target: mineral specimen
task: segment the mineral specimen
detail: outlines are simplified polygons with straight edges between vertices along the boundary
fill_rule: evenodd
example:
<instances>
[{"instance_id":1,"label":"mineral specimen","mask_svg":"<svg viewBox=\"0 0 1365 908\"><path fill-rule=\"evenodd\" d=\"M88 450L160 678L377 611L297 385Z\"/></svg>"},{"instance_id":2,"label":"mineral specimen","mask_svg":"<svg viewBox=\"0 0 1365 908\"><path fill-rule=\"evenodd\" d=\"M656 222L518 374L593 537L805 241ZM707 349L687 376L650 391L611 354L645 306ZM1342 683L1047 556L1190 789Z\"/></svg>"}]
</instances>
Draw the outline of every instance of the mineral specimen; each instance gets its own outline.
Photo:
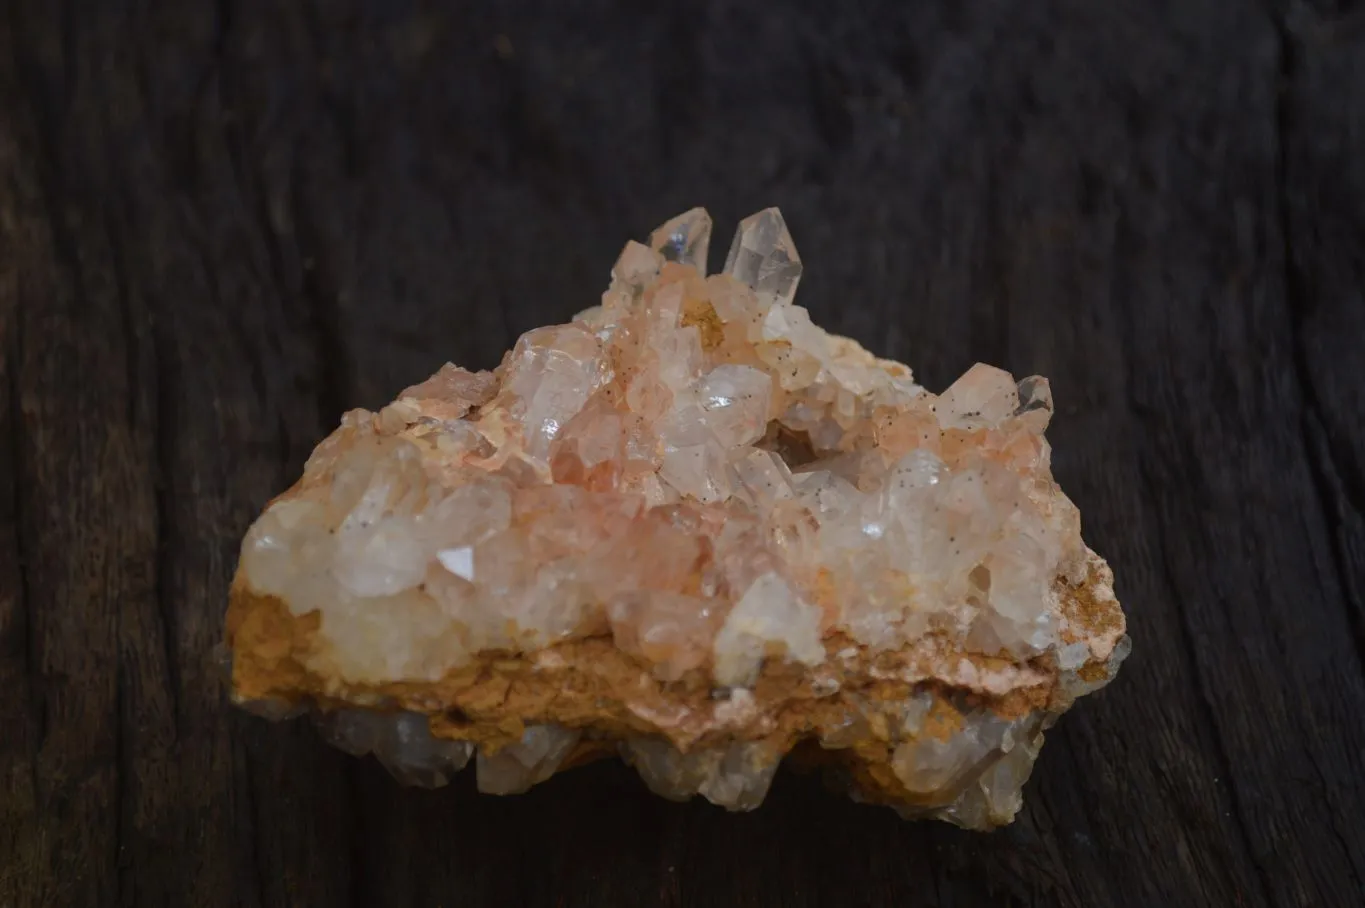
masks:
<instances>
[{"instance_id":1,"label":"mineral specimen","mask_svg":"<svg viewBox=\"0 0 1365 908\"><path fill-rule=\"evenodd\" d=\"M1081 542L1079 512L1052 480L1044 432L1053 410L1048 382L977 364L938 397L914 383L910 370L818 328L793 300L803 266L780 214L771 208L741 222L721 275L705 276L711 219L695 208L623 250L601 302L567 323L525 333L495 371L472 373L450 364L376 413L353 410L311 456L297 485L271 503L246 536L227 620L236 701L274 717L311 710L333 742L355 755L371 752L404 782L439 786L474 756L480 790L517 793L569 766L616 751L661 795L750 810L761 802L783 755L826 768L855 798L981 830L1011 821L1046 730L1078 697L1108 683L1131 646L1107 565Z\"/></svg>"}]
</instances>

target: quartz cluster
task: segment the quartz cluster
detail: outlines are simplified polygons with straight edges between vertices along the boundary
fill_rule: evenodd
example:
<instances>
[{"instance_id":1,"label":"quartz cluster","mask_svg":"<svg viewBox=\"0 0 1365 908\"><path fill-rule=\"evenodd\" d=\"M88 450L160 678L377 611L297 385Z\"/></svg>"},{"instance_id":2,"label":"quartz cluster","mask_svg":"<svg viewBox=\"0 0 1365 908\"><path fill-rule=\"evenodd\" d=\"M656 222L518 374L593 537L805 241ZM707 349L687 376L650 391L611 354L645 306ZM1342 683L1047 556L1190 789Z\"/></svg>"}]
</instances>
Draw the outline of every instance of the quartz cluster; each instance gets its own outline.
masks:
<instances>
[{"instance_id":1,"label":"quartz cluster","mask_svg":"<svg viewBox=\"0 0 1365 908\"><path fill-rule=\"evenodd\" d=\"M748 809L760 804L782 757L824 768L857 799L983 829L1011 821L1046 730L1078 697L1110 681L1130 646L1108 566L1081 541L1079 512L1053 481L1044 431L1054 410L1047 381L977 364L939 396L914 383L910 370L818 328L793 300L803 267L779 211L769 208L741 222L720 275L705 274L711 219L695 208L622 250L600 303L566 323L525 333L494 371L473 373L449 364L378 412L352 411L316 449L295 486L271 503L246 535L227 619L236 700L274 717L310 710L338 747L375 756L405 782L439 786L474 757L481 791L516 793L586 759L617 752L660 795Z\"/></svg>"}]
</instances>

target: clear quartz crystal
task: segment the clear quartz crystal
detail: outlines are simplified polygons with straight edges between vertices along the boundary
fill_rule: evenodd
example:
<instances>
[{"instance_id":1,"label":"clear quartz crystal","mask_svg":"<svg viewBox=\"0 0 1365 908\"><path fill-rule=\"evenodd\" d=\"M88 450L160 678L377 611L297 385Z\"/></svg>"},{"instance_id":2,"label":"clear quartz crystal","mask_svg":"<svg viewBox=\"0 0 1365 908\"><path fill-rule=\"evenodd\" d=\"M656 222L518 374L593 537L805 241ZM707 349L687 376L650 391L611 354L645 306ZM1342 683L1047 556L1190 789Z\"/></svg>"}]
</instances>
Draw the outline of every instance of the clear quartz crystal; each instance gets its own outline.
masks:
<instances>
[{"instance_id":1,"label":"clear quartz crystal","mask_svg":"<svg viewBox=\"0 0 1365 908\"><path fill-rule=\"evenodd\" d=\"M972 692L976 704L951 723L929 721L930 686L899 702L852 701L799 733L848 755L871 736L888 743L881 775L913 796L914 808L977 828L1013 817L1046 723L1114 675L1130 647L1106 565L1083 545L1078 510L1053 482L1045 431L1054 409L1049 382L977 363L937 397L914 382L910 370L820 329L794 300L803 266L780 212L767 208L739 223L721 275L704 275L712 220L694 208L621 250L602 300L567 323L523 334L496 371L472 373L449 364L377 413L353 410L309 458L299 485L272 502L246 535L236 588L316 627L304 645L269 643L324 691L329 706L363 694L366 706L428 708L392 698L488 665L562 664L577 643L607 644L626 682L597 675L507 720L525 733L510 746L477 752L478 787L494 794L522 791L552 775L574 753L596 710L618 709L606 737L632 730L621 751L656 791L747 810L763 798L780 754L770 745L785 683L818 700L886 679ZM470 759L473 744L436 738L422 712L339 708L320 720L330 739L353 754L371 753L406 782L438 786ZM1046 708L1006 721L990 710L991 699L1050 683L1057 692ZM293 691L264 690L238 696L244 704L281 718L311 701ZM572 710L550 715L561 694ZM687 700L714 687L724 697Z\"/></svg>"},{"instance_id":2,"label":"clear quartz crystal","mask_svg":"<svg viewBox=\"0 0 1365 908\"><path fill-rule=\"evenodd\" d=\"M1032 430L1039 433L1046 429L1053 412L1053 401L1049 382L1046 378L1039 376L1030 376L1020 381L1018 385L1019 410L1018 414L1023 422Z\"/></svg>"},{"instance_id":3,"label":"clear quartz crystal","mask_svg":"<svg viewBox=\"0 0 1365 908\"><path fill-rule=\"evenodd\" d=\"M809 665L823 661L826 652L820 642L819 610L801 599L784 579L774 572L767 572L754 579L733 609L715 639L716 666L715 677L723 685L751 685L756 677L767 649L773 645L783 646L789 657Z\"/></svg>"},{"instance_id":4,"label":"clear quartz crystal","mask_svg":"<svg viewBox=\"0 0 1365 908\"><path fill-rule=\"evenodd\" d=\"M650 236L650 246L667 260L695 267L701 276L706 276L707 256L711 235L712 221L705 209L697 207L667 221L655 230Z\"/></svg>"},{"instance_id":5,"label":"clear quartz crystal","mask_svg":"<svg viewBox=\"0 0 1365 908\"><path fill-rule=\"evenodd\" d=\"M635 767L652 791L671 800L686 800L698 794L715 804L734 810L752 810L761 804L775 774L778 760L761 745L748 742L735 742L724 748L710 749L684 754L666 741L652 738L631 738L622 745L623 757Z\"/></svg>"},{"instance_id":6,"label":"clear quartz crystal","mask_svg":"<svg viewBox=\"0 0 1365 908\"><path fill-rule=\"evenodd\" d=\"M1009 750L1002 750L995 762L968 784L965 788L943 811L944 818L966 828L985 829L1010 822L1022 807L1024 783L1028 780L1042 744L1042 733L1030 737L1011 741Z\"/></svg>"},{"instance_id":7,"label":"clear quartz crystal","mask_svg":"<svg viewBox=\"0 0 1365 908\"><path fill-rule=\"evenodd\" d=\"M521 793L552 776L579 741L581 735L578 731L552 725L540 725L527 728L519 741L488 757L480 750L477 759L477 787L480 792L500 795Z\"/></svg>"},{"instance_id":8,"label":"clear quartz crystal","mask_svg":"<svg viewBox=\"0 0 1365 908\"><path fill-rule=\"evenodd\" d=\"M429 788L443 787L452 776L466 765L473 751L473 746L467 742L438 739L432 736L426 717L415 713L390 713L348 709L341 709L319 716L317 721L325 736L337 747L357 757L372 753L395 778L407 785Z\"/></svg>"},{"instance_id":9,"label":"clear quartz crystal","mask_svg":"<svg viewBox=\"0 0 1365 908\"><path fill-rule=\"evenodd\" d=\"M754 289L762 298L766 297L776 304L790 303L795 294L802 272L801 261L784 220L777 208L768 208L741 221L726 259L724 272Z\"/></svg>"},{"instance_id":10,"label":"clear quartz crystal","mask_svg":"<svg viewBox=\"0 0 1365 908\"><path fill-rule=\"evenodd\" d=\"M618 258L611 272L614 288L618 286L638 292L656 277L663 263L663 259L659 252L635 241L629 241Z\"/></svg>"},{"instance_id":11,"label":"clear quartz crystal","mask_svg":"<svg viewBox=\"0 0 1365 908\"><path fill-rule=\"evenodd\" d=\"M707 427L715 438L727 449L736 449L753 443L763 436L767 426L772 393L772 380L765 371L749 366L727 364L718 366L700 379L696 387L696 397Z\"/></svg>"},{"instance_id":12,"label":"clear quartz crystal","mask_svg":"<svg viewBox=\"0 0 1365 908\"><path fill-rule=\"evenodd\" d=\"M980 425L993 425L1019 410L1018 387L1010 374L998 368L978 363L949 387L939 399L937 410L941 424L946 428L974 428Z\"/></svg>"}]
</instances>

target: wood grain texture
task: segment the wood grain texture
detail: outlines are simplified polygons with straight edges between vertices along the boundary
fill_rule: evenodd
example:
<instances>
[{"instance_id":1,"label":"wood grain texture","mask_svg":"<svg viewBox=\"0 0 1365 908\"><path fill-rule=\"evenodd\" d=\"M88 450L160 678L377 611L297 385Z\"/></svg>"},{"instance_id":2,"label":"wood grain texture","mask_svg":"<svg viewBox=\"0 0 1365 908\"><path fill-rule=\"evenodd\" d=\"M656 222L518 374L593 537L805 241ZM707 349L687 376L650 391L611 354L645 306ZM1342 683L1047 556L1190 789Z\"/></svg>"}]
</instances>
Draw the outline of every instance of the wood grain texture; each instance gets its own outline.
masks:
<instances>
[{"instance_id":1,"label":"wood grain texture","mask_svg":"<svg viewBox=\"0 0 1365 908\"><path fill-rule=\"evenodd\" d=\"M0 765L0 905L711 906L1347 906L1365 903L1365 256L1365 12L1346 3L1084 0L744 4L725 0L678 4L181 0L175 3L10 1L0 17ZM231 711L214 651L241 533L345 408L378 405L447 361L489 368L519 333L592 304L621 243L695 203L710 207L722 239L741 214L779 204L808 263L800 297L819 323L911 364L937 390L978 359L1053 378L1055 473L1085 514L1087 539L1114 564L1136 648L1115 684L1077 707L1049 737L1018 823L990 836L914 822L825 793L814 779L782 773L763 809L746 816L655 799L619 764L576 769L517 799L478 797L467 774L442 792L401 791L374 765L329 750L303 725L272 725Z\"/></svg>"}]
</instances>

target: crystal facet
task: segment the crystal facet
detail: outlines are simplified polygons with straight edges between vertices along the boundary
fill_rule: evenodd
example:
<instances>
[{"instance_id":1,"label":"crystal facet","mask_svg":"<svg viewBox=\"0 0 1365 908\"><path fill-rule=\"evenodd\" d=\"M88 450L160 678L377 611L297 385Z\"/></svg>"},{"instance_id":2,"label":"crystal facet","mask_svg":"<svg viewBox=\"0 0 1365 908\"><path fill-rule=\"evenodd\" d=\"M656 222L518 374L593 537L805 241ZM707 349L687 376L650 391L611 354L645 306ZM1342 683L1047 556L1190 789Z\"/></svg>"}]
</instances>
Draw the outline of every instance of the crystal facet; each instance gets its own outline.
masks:
<instances>
[{"instance_id":1,"label":"crystal facet","mask_svg":"<svg viewBox=\"0 0 1365 908\"><path fill-rule=\"evenodd\" d=\"M750 286L761 296L768 296L774 303L789 303L794 296L802 273L801 261L784 220L777 208L769 208L742 220L732 241L723 272Z\"/></svg>"},{"instance_id":2,"label":"crystal facet","mask_svg":"<svg viewBox=\"0 0 1365 908\"><path fill-rule=\"evenodd\" d=\"M329 740L354 755L372 754L404 783L438 787L475 756L478 789L511 795L591 758L619 752L653 790L669 798L703 797L734 811L758 806L783 755L801 744L859 799L980 829L1011 821L1046 730L1076 699L1107 684L1131 648L1107 565L1082 542L1078 510L1053 481L1045 430L1054 411L1049 383L978 363L937 397L915 383L908 367L874 357L854 341L824 333L792 299L802 268L780 214L772 208L742 222L722 275L703 276L710 220L696 208L623 249L601 302L565 324L528 331L493 372L472 373L449 364L378 412L352 411L311 456L298 483L268 506L245 537L227 621L236 701L271 719L312 709Z\"/></svg>"},{"instance_id":3,"label":"crystal facet","mask_svg":"<svg viewBox=\"0 0 1365 908\"><path fill-rule=\"evenodd\" d=\"M481 792L493 794L510 794L521 793L554 774L579 741L580 735L578 731L552 725L528 727L517 742L492 755L479 754L477 760L477 786Z\"/></svg>"},{"instance_id":4,"label":"crystal facet","mask_svg":"<svg viewBox=\"0 0 1365 908\"><path fill-rule=\"evenodd\" d=\"M336 747L355 756L373 754L396 778L408 785L430 788L444 787L452 775L466 765L475 748L468 742L434 738L430 732L427 717L416 713L389 713L352 709L341 709L320 716L318 723L324 734Z\"/></svg>"},{"instance_id":5,"label":"crystal facet","mask_svg":"<svg viewBox=\"0 0 1365 908\"><path fill-rule=\"evenodd\" d=\"M661 255L665 260L695 267L699 275L706 276L707 259L712 227L712 221L705 208L697 207L667 221L650 235L650 247Z\"/></svg>"}]
</instances>

